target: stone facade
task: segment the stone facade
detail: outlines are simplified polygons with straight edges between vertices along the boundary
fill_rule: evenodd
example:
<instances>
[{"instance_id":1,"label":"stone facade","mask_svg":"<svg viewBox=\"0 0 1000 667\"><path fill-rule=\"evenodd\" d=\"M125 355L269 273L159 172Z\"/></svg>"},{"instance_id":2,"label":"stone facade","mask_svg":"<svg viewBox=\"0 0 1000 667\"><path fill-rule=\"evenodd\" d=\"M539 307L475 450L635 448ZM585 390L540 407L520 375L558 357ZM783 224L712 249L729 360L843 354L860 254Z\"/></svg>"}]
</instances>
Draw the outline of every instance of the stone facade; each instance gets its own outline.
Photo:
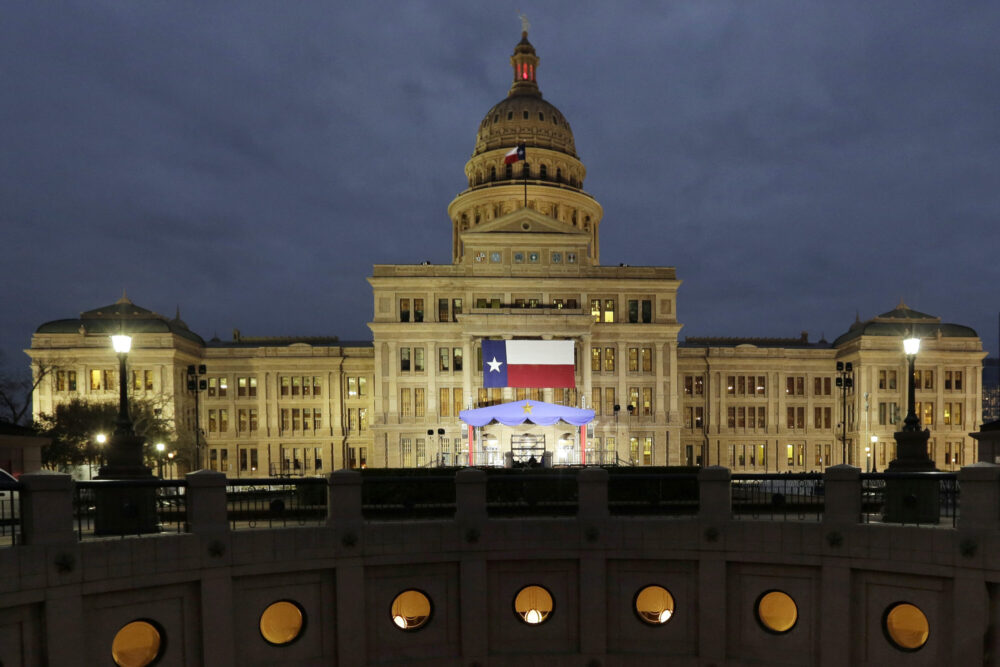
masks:
<instances>
[{"instance_id":1,"label":"stone facade","mask_svg":"<svg viewBox=\"0 0 1000 667\"><path fill-rule=\"evenodd\" d=\"M932 431L932 454L942 469L976 460L975 442L966 434L981 425L982 344L974 331L901 306L866 322L858 322L833 343L795 339L680 339L679 284L674 267L601 266L598 230L604 210L582 187L586 176L568 120L541 95L537 82L539 60L525 33L511 58L515 78L507 97L491 108L479 125L473 154L464 170L468 185L447 207L453 231L451 264L376 265L369 280L373 293L372 342L346 343L334 339L248 338L235 334L232 341L203 341L182 323L134 306L129 300L38 328L29 351L36 372L54 371L35 391L35 416L74 396L114 400L114 360L105 337L116 327L135 332L133 391L160 402L181 436L192 440L196 422L205 432L198 464L234 475L313 474L343 467L458 465L473 463L501 464L516 442L547 450L557 462L579 462L579 437L572 429L487 427L471 442L457 413L471 407L526 398L595 409L595 419L588 431L588 462L633 465L726 465L740 471L809 471L844 462L882 470L892 457L891 436L905 411L906 370L900 339L913 329L926 341L917 362L921 419ZM479 342L484 338L569 339L576 345L576 386L562 388L485 390L483 386ZM207 386L197 404L187 388L187 367L205 365ZM853 364L854 389L843 395L836 386L838 362ZM505 156L522 143L526 159L508 164Z\"/></svg>"}]
</instances>

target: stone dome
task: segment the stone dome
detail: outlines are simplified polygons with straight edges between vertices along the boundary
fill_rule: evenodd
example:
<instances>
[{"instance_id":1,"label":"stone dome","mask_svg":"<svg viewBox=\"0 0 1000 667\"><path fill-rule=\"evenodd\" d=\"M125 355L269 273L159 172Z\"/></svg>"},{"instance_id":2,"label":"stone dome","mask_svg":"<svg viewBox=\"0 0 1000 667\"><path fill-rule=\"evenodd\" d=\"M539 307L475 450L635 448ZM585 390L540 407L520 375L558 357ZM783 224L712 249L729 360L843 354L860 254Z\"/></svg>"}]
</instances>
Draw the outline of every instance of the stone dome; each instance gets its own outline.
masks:
<instances>
[{"instance_id":1,"label":"stone dome","mask_svg":"<svg viewBox=\"0 0 1000 667\"><path fill-rule=\"evenodd\" d=\"M515 49L510 61L514 71L514 80L507 97L492 107L481 122L477 134L474 156L496 149L508 148L524 143L529 148L544 148L558 151L576 158L574 139L570 125L562 113L553 105L543 99L537 84L536 75L539 61L524 31L521 40Z\"/></svg>"}]
</instances>

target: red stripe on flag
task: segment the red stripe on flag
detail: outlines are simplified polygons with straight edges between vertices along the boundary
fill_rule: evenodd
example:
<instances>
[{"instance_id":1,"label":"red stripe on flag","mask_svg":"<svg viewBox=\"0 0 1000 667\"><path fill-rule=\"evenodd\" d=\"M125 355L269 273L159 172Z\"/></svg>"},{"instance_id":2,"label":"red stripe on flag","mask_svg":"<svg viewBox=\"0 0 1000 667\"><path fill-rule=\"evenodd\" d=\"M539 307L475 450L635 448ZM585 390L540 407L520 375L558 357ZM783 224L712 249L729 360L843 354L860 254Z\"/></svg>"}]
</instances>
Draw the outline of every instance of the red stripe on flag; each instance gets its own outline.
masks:
<instances>
[{"instance_id":1,"label":"red stripe on flag","mask_svg":"<svg viewBox=\"0 0 1000 667\"><path fill-rule=\"evenodd\" d=\"M520 365L509 364L507 368L507 387L524 388L575 387L574 365L568 365L526 364Z\"/></svg>"}]
</instances>

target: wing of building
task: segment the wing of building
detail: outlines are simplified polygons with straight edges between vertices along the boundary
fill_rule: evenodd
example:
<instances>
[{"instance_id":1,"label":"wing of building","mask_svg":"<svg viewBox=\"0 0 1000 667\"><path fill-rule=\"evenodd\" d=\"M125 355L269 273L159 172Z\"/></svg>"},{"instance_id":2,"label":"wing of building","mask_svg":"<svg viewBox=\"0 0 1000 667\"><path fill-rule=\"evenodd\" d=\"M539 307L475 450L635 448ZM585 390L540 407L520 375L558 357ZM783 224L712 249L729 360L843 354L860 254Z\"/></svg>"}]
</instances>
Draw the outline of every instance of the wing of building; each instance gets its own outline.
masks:
<instances>
[{"instance_id":1,"label":"wing of building","mask_svg":"<svg viewBox=\"0 0 1000 667\"><path fill-rule=\"evenodd\" d=\"M967 435L981 425L981 374L984 352L976 331L900 306L865 322L858 321L832 343L807 339L680 339L678 276L673 266L601 266L599 230L604 209L584 188L586 170L577 153L571 126L561 111L543 98L538 82L539 60L525 33L510 58L514 79L507 95L481 119L465 174L468 186L447 206L452 228L452 264L375 265L369 281L373 294L372 341L350 343L331 338L247 338L235 332L232 341L204 340L180 322L139 307L127 300L38 327L28 351L36 373L49 373L34 395L35 416L72 397L115 401L116 361L106 337L121 330L134 334L130 383L133 393L157 401L176 425L179 441L197 442L197 464L236 476L311 475L346 466L514 465L534 457L551 464L662 465L724 465L738 471L808 471L843 462L881 470L893 456L891 440L906 407L906 362L899 342L911 330L925 340L918 362L918 416L932 432L931 453L940 468L975 461L975 441ZM572 387L484 387L482 350L482 339L571 341L576 355ZM460 418L461 410L523 399L593 409L595 418L581 430L571 425L491 425L470 431ZM838 362L852 369L838 373Z\"/></svg>"}]
</instances>

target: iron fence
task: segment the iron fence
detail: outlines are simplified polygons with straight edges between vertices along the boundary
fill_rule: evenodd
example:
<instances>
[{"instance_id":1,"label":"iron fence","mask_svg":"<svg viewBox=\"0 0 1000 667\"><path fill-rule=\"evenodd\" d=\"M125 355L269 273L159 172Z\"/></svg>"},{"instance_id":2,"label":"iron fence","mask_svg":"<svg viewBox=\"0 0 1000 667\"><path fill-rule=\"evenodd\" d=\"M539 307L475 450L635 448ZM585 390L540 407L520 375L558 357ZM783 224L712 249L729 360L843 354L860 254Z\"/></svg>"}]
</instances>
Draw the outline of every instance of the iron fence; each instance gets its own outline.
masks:
<instances>
[{"instance_id":1,"label":"iron fence","mask_svg":"<svg viewBox=\"0 0 1000 667\"><path fill-rule=\"evenodd\" d=\"M804 520L820 521L823 515L825 496L825 487L822 473L783 473L761 474L732 474L731 490L732 518L737 519Z\"/></svg>"},{"instance_id":2,"label":"iron fence","mask_svg":"<svg viewBox=\"0 0 1000 667\"><path fill-rule=\"evenodd\" d=\"M327 517L328 491L327 479L322 477L304 477L300 478L256 478L228 479L226 486L227 517L232 530L313 525L324 525Z\"/></svg>"},{"instance_id":3,"label":"iron fence","mask_svg":"<svg viewBox=\"0 0 1000 667\"><path fill-rule=\"evenodd\" d=\"M487 514L494 517L517 516L575 516L578 508L578 490L576 470L526 469L491 470L487 478L486 493Z\"/></svg>"},{"instance_id":4,"label":"iron fence","mask_svg":"<svg viewBox=\"0 0 1000 667\"><path fill-rule=\"evenodd\" d=\"M123 537L156 533L179 533L187 531L186 480L166 480L154 477L149 479L99 480L77 481L74 486L73 513L79 540L109 537Z\"/></svg>"},{"instance_id":5,"label":"iron fence","mask_svg":"<svg viewBox=\"0 0 1000 667\"><path fill-rule=\"evenodd\" d=\"M398 519L425 519L448 518L454 516L456 504L455 481L454 474L385 475L366 472L362 473L362 511L364 518L385 520Z\"/></svg>"},{"instance_id":6,"label":"iron fence","mask_svg":"<svg viewBox=\"0 0 1000 667\"><path fill-rule=\"evenodd\" d=\"M699 496L697 472L651 473L624 469L609 471L608 490L608 508L611 515L660 515L689 516L696 515L699 510Z\"/></svg>"},{"instance_id":7,"label":"iron fence","mask_svg":"<svg viewBox=\"0 0 1000 667\"><path fill-rule=\"evenodd\" d=\"M863 523L883 523L925 525L957 525L960 512L960 489L956 472L890 472L861 474L861 519Z\"/></svg>"}]
</instances>

